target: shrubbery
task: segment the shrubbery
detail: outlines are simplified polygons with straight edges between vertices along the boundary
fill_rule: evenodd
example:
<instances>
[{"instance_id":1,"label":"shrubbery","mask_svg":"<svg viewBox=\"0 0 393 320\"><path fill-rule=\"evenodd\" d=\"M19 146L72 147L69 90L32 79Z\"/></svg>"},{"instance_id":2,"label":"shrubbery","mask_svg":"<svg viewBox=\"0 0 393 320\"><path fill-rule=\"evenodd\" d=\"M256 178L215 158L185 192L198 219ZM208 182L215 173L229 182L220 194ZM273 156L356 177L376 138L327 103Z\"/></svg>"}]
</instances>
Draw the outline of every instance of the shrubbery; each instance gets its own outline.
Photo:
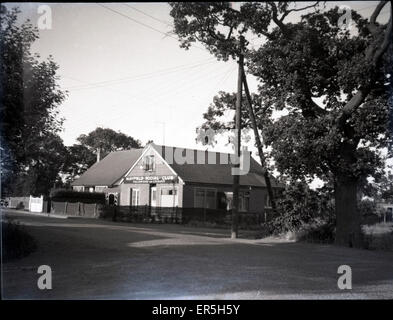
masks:
<instances>
[{"instance_id":1,"label":"shrubbery","mask_svg":"<svg viewBox=\"0 0 393 320\"><path fill-rule=\"evenodd\" d=\"M25 231L24 227L19 224L8 218L8 219L2 222L2 243L3 257L4 261L7 261L13 259L21 258L27 255L36 250L37 247L35 239L29 234Z\"/></svg>"},{"instance_id":2,"label":"shrubbery","mask_svg":"<svg viewBox=\"0 0 393 320\"><path fill-rule=\"evenodd\" d=\"M91 192L82 192L70 190L62 189L59 189L51 191L50 196L50 197L52 201L64 202L77 202L92 203L96 203L105 204L105 193Z\"/></svg>"},{"instance_id":3,"label":"shrubbery","mask_svg":"<svg viewBox=\"0 0 393 320\"><path fill-rule=\"evenodd\" d=\"M393 250L393 223L377 223L377 224L366 226L368 225L362 227L364 236L363 240L365 249L376 250Z\"/></svg>"},{"instance_id":4,"label":"shrubbery","mask_svg":"<svg viewBox=\"0 0 393 320\"><path fill-rule=\"evenodd\" d=\"M299 241L304 241L324 243L333 243L335 238L335 218L333 194L331 189L325 187L315 190L311 190L306 183L300 182L292 182L283 193L281 198L277 202L277 207L279 215L269 222L265 224L265 233L276 235L284 235L289 239ZM359 216L362 216L364 248L369 249L376 249L391 250L393 247L393 231L383 233L374 231L381 229L381 224L375 224L381 220L375 202L370 200L364 199L358 203Z\"/></svg>"},{"instance_id":5,"label":"shrubbery","mask_svg":"<svg viewBox=\"0 0 393 320\"><path fill-rule=\"evenodd\" d=\"M377 207L374 201L366 199L364 199L358 203L358 207L360 215L361 215L362 223L363 224L371 225L379 222L380 218Z\"/></svg>"},{"instance_id":6,"label":"shrubbery","mask_svg":"<svg viewBox=\"0 0 393 320\"><path fill-rule=\"evenodd\" d=\"M322 225L334 225L334 208L332 191L330 188L324 187L317 190L311 190L305 182L292 182L283 193L281 198L277 202L277 208L279 215L266 224L271 234L280 234L288 232L294 232L298 231L307 225L311 225L318 221L323 221ZM332 230L329 226L325 231L321 230L322 234L324 234L326 230ZM326 235L327 237L331 237L331 235Z\"/></svg>"},{"instance_id":7,"label":"shrubbery","mask_svg":"<svg viewBox=\"0 0 393 320\"><path fill-rule=\"evenodd\" d=\"M316 223L305 226L298 234L296 240L301 241L313 242L322 243L333 243L335 238L335 225L333 221L321 221Z\"/></svg>"}]
</instances>

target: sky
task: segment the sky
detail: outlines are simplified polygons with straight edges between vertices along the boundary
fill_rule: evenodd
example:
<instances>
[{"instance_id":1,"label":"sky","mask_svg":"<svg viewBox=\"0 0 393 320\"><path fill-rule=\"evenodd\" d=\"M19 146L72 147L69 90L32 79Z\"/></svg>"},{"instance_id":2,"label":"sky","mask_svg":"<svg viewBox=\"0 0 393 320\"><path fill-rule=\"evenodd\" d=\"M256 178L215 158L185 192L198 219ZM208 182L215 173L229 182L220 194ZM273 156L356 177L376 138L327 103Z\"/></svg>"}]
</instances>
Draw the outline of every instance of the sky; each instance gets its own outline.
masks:
<instances>
[{"instance_id":1,"label":"sky","mask_svg":"<svg viewBox=\"0 0 393 320\"><path fill-rule=\"evenodd\" d=\"M151 139L158 144L201 149L201 145L196 143L196 128L203 123L203 114L218 91L236 92L237 83L237 61L218 62L200 43L188 50L179 47L179 43L174 34L168 34L171 30L170 6L166 3L84 3L64 3L60 4L50 3L52 18L52 28L39 31L39 38L32 47L32 51L40 54L43 59L51 55L59 65L60 87L68 91L67 98L60 107L60 116L65 118L64 129L60 135L66 145L72 145L80 134L87 134L98 126L120 131L139 140L144 144ZM7 3L7 7L19 6L22 11L21 22L28 18L36 26L41 15L37 11L41 3ZM348 5L363 15L369 17L377 2L373 1L328 2L327 7L337 5ZM256 80L249 76L250 91L255 91L257 87ZM228 151L228 146L222 144L215 147L215 151ZM381 12L381 18L388 18L388 6ZM298 19L297 13L288 16L288 21ZM252 45L257 46L259 41L252 39ZM311 3L298 3L299 8ZM248 148L255 151L250 140Z\"/></svg>"}]
</instances>

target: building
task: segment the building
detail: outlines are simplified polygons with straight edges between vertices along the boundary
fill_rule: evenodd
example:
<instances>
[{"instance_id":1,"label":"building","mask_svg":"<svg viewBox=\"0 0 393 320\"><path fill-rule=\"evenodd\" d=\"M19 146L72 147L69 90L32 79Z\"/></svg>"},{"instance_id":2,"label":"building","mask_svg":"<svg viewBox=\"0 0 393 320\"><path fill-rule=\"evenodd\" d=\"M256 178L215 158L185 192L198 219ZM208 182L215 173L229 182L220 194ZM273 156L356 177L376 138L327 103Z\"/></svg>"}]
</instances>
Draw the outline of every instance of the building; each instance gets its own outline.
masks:
<instances>
[{"instance_id":1,"label":"building","mask_svg":"<svg viewBox=\"0 0 393 320\"><path fill-rule=\"evenodd\" d=\"M189 149L183 149L156 145L152 143L141 149L113 152L87 170L81 177L72 183L73 189L79 191L106 192L108 203L123 206L177 207L184 208L231 209L232 200L232 186L233 180L231 158L231 154ZM253 212L262 213L269 203L265 181L262 172L262 167L250 156L250 166L248 174L240 176L239 210L245 212ZM280 187L273 178L272 184L275 191Z\"/></svg>"},{"instance_id":2,"label":"building","mask_svg":"<svg viewBox=\"0 0 393 320\"><path fill-rule=\"evenodd\" d=\"M385 222L392 222L393 220L393 200L391 199L388 200L377 202L377 207L382 215L382 221Z\"/></svg>"}]
</instances>

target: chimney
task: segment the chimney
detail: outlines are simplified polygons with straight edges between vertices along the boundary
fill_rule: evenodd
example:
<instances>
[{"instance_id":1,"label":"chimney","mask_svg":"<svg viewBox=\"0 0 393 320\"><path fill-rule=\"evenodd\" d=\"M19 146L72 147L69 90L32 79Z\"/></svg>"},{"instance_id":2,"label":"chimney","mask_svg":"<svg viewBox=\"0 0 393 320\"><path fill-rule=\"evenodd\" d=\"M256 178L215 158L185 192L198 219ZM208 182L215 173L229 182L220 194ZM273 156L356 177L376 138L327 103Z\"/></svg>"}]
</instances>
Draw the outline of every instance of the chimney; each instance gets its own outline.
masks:
<instances>
[{"instance_id":1,"label":"chimney","mask_svg":"<svg viewBox=\"0 0 393 320\"><path fill-rule=\"evenodd\" d=\"M100 160L101 156L101 149L99 148L97 148L97 162L96 160L97 164L101 159Z\"/></svg>"}]
</instances>

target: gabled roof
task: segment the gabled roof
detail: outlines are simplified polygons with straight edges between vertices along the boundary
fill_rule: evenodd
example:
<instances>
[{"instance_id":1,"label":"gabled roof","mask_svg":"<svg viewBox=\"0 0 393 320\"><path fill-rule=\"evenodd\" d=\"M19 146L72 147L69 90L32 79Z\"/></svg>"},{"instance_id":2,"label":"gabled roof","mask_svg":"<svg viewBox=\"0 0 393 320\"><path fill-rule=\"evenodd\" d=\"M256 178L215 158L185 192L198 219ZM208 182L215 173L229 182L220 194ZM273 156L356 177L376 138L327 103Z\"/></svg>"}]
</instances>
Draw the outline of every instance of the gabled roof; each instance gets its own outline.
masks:
<instances>
[{"instance_id":1,"label":"gabled roof","mask_svg":"<svg viewBox=\"0 0 393 320\"><path fill-rule=\"evenodd\" d=\"M114 183L127 172L130 167L134 164L141 155L144 149L130 149L132 150L118 151L109 153L106 157L101 160L100 162L96 163L85 172L81 176L81 177L73 181L71 185L76 186L110 186Z\"/></svg>"},{"instance_id":2,"label":"gabled roof","mask_svg":"<svg viewBox=\"0 0 393 320\"><path fill-rule=\"evenodd\" d=\"M205 159L204 164L179 164L174 162L176 161L169 162L170 167L179 175L184 182L189 183L201 183L216 184L233 185L233 176L231 173L233 166L230 162L230 153L223 153L181 148L184 150L182 155L185 155L187 151L194 153L194 159L197 159L197 152L204 153ZM250 168L248 174L240 176L240 185L247 186L266 187L266 183L263 175L262 166L252 157L250 157ZM165 159L165 148L174 149L177 148L152 144L156 151ZM275 179L272 176L271 183L273 187L279 186ZM220 164L220 159L224 158L228 159L228 164ZM216 164L208 164L208 159L212 159L216 159Z\"/></svg>"},{"instance_id":3,"label":"gabled roof","mask_svg":"<svg viewBox=\"0 0 393 320\"><path fill-rule=\"evenodd\" d=\"M122 151L112 152L99 162L90 167L81 177L72 183L73 186L110 186L121 179L139 159L143 155L144 151L151 147L165 160L165 148L182 150L185 155L187 151L194 153L194 159L197 159L197 152L204 153L205 157L205 164L178 164L174 161L167 163L185 183L199 183L233 185L232 165L229 160L227 164L220 164L220 159L226 158L230 159L230 154L191 149L176 148L151 144L143 149L134 149ZM262 187L266 187L266 183L262 171L261 165L251 157L249 174L240 176L240 185L247 186ZM216 157L216 164L208 164L208 159ZM279 186L273 177L271 181L273 187Z\"/></svg>"}]
</instances>

